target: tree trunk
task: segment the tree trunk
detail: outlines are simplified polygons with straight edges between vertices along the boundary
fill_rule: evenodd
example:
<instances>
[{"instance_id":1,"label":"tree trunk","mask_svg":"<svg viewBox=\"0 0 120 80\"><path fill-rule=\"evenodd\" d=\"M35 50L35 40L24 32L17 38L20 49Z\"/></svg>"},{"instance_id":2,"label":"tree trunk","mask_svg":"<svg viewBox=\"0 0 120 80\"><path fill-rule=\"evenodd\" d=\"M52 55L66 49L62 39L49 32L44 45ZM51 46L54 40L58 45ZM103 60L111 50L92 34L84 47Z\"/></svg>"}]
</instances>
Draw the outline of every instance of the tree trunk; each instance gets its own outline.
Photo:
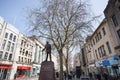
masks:
<instances>
[{"instance_id":1,"label":"tree trunk","mask_svg":"<svg viewBox=\"0 0 120 80\"><path fill-rule=\"evenodd\" d=\"M66 60L66 72L68 75L68 60Z\"/></svg>"},{"instance_id":2,"label":"tree trunk","mask_svg":"<svg viewBox=\"0 0 120 80\"><path fill-rule=\"evenodd\" d=\"M59 51L60 63L60 80L64 80L63 77L63 55L62 50Z\"/></svg>"}]
</instances>

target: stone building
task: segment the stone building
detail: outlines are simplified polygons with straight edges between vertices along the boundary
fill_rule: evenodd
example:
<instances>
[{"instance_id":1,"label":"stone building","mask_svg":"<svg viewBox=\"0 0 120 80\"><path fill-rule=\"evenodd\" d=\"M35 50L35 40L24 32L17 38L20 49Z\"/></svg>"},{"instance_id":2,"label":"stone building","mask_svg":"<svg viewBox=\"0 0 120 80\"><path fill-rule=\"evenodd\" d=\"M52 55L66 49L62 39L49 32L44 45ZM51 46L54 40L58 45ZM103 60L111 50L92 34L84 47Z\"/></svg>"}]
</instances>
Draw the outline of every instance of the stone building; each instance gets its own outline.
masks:
<instances>
[{"instance_id":1,"label":"stone building","mask_svg":"<svg viewBox=\"0 0 120 80\"><path fill-rule=\"evenodd\" d=\"M113 69L115 65L118 72L118 67L120 70L120 0L109 0L108 4L105 9L104 12L105 17L107 20L109 28L111 32L111 36L113 41L113 45L112 46L114 50L114 52L116 55L119 62L117 63L119 64L114 64L113 67Z\"/></svg>"}]
</instances>

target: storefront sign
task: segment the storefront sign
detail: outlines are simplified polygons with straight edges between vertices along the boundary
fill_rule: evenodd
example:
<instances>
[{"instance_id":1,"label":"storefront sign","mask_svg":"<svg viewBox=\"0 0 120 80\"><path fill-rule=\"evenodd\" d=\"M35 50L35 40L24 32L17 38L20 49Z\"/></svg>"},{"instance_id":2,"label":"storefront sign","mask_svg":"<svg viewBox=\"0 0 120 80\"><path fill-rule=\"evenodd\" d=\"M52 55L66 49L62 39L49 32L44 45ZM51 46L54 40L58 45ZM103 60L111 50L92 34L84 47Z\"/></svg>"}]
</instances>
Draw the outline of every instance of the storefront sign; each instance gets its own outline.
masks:
<instances>
[{"instance_id":1,"label":"storefront sign","mask_svg":"<svg viewBox=\"0 0 120 80\"><path fill-rule=\"evenodd\" d=\"M1 68L11 69L12 67L12 65L0 65L0 69Z\"/></svg>"},{"instance_id":2,"label":"storefront sign","mask_svg":"<svg viewBox=\"0 0 120 80\"><path fill-rule=\"evenodd\" d=\"M30 70L32 68L29 66L17 66L17 69L21 69Z\"/></svg>"},{"instance_id":3,"label":"storefront sign","mask_svg":"<svg viewBox=\"0 0 120 80\"><path fill-rule=\"evenodd\" d=\"M108 67L106 66L110 66L110 64L109 60L106 59L102 61L103 66Z\"/></svg>"}]
</instances>

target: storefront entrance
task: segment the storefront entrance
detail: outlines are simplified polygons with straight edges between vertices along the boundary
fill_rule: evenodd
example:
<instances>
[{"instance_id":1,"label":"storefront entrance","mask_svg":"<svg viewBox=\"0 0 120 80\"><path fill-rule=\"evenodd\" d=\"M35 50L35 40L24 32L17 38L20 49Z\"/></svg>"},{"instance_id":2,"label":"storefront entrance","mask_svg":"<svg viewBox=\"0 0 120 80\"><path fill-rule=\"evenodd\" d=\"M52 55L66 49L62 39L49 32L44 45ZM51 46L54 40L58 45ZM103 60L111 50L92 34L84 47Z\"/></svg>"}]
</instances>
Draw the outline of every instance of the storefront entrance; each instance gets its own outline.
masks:
<instances>
[{"instance_id":1,"label":"storefront entrance","mask_svg":"<svg viewBox=\"0 0 120 80\"><path fill-rule=\"evenodd\" d=\"M9 80L10 76L10 73L12 66L2 65L0 65L0 80Z\"/></svg>"},{"instance_id":2,"label":"storefront entrance","mask_svg":"<svg viewBox=\"0 0 120 80\"><path fill-rule=\"evenodd\" d=\"M18 66L17 69L17 78L29 77L30 76L30 72L31 68L30 66Z\"/></svg>"}]
</instances>

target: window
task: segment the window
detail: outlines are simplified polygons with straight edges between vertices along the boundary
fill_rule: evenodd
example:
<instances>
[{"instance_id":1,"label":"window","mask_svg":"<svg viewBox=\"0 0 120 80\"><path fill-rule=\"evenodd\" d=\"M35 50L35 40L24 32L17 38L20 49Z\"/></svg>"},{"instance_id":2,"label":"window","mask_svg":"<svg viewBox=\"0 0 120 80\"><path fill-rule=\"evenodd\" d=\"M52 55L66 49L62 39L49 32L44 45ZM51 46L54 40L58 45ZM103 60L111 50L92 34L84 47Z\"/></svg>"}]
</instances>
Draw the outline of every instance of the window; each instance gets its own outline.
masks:
<instances>
[{"instance_id":1,"label":"window","mask_svg":"<svg viewBox=\"0 0 120 80\"><path fill-rule=\"evenodd\" d=\"M3 51L0 51L0 59L2 59Z\"/></svg>"},{"instance_id":2,"label":"window","mask_svg":"<svg viewBox=\"0 0 120 80\"><path fill-rule=\"evenodd\" d=\"M106 45L109 52L110 54L112 52L111 49L109 42L106 42Z\"/></svg>"},{"instance_id":3,"label":"window","mask_svg":"<svg viewBox=\"0 0 120 80\"><path fill-rule=\"evenodd\" d=\"M21 62L20 55L19 57L19 62Z\"/></svg>"},{"instance_id":4,"label":"window","mask_svg":"<svg viewBox=\"0 0 120 80\"><path fill-rule=\"evenodd\" d=\"M5 33L5 38L9 37L8 36L8 33Z\"/></svg>"},{"instance_id":5,"label":"window","mask_svg":"<svg viewBox=\"0 0 120 80\"><path fill-rule=\"evenodd\" d=\"M102 28L103 35L107 35L106 34L105 28Z\"/></svg>"},{"instance_id":6,"label":"window","mask_svg":"<svg viewBox=\"0 0 120 80\"><path fill-rule=\"evenodd\" d=\"M12 60L12 54L9 55L9 60Z\"/></svg>"},{"instance_id":7,"label":"window","mask_svg":"<svg viewBox=\"0 0 120 80\"><path fill-rule=\"evenodd\" d=\"M2 44L2 48L0 49L4 49L6 44L6 40L4 40Z\"/></svg>"},{"instance_id":8,"label":"window","mask_svg":"<svg viewBox=\"0 0 120 80\"><path fill-rule=\"evenodd\" d=\"M16 36L14 36L13 40L15 43L16 39Z\"/></svg>"},{"instance_id":9,"label":"window","mask_svg":"<svg viewBox=\"0 0 120 80\"><path fill-rule=\"evenodd\" d=\"M118 26L118 23L115 15L112 16L112 21L114 25L114 26Z\"/></svg>"},{"instance_id":10,"label":"window","mask_svg":"<svg viewBox=\"0 0 120 80\"><path fill-rule=\"evenodd\" d=\"M21 42L21 47L23 44L23 39Z\"/></svg>"},{"instance_id":11,"label":"window","mask_svg":"<svg viewBox=\"0 0 120 80\"><path fill-rule=\"evenodd\" d=\"M28 51L26 51L25 56L29 55L28 54Z\"/></svg>"},{"instance_id":12,"label":"window","mask_svg":"<svg viewBox=\"0 0 120 80\"><path fill-rule=\"evenodd\" d=\"M12 40L13 34L11 33L9 37L10 40Z\"/></svg>"},{"instance_id":13,"label":"window","mask_svg":"<svg viewBox=\"0 0 120 80\"><path fill-rule=\"evenodd\" d=\"M93 43L95 46L95 42L93 38Z\"/></svg>"},{"instance_id":14,"label":"window","mask_svg":"<svg viewBox=\"0 0 120 80\"><path fill-rule=\"evenodd\" d=\"M98 33L99 35L99 39L103 38L102 37L100 32Z\"/></svg>"},{"instance_id":15,"label":"window","mask_svg":"<svg viewBox=\"0 0 120 80\"><path fill-rule=\"evenodd\" d=\"M23 62L23 56L21 61Z\"/></svg>"},{"instance_id":16,"label":"window","mask_svg":"<svg viewBox=\"0 0 120 80\"><path fill-rule=\"evenodd\" d=\"M117 32L117 33L120 39L120 28Z\"/></svg>"},{"instance_id":17,"label":"window","mask_svg":"<svg viewBox=\"0 0 120 80\"><path fill-rule=\"evenodd\" d=\"M4 56L4 59L7 59L8 55L7 51Z\"/></svg>"},{"instance_id":18,"label":"window","mask_svg":"<svg viewBox=\"0 0 120 80\"><path fill-rule=\"evenodd\" d=\"M104 48L104 45L102 45L101 48L102 56L106 56L106 52Z\"/></svg>"},{"instance_id":19,"label":"window","mask_svg":"<svg viewBox=\"0 0 120 80\"><path fill-rule=\"evenodd\" d=\"M96 57L98 59L97 49L96 51L95 49Z\"/></svg>"},{"instance_id":20,"label":"window","mask_svg":"<svg viewBox=\"0 0 120 80\"><path fill-rule=\"evenodd\" d=\"M14 50L14 43L12 43L11 50L12 53Z\"/></svg>"},{"instance_id":21,"label":"window","mask_svg":"<svg viewBox=\"0 0 120 80\"><path fill-rule=\"evenodd\" d=\"M10 49L11 42L9 41L7 45L7 49L5 50L9 51Z\"/></svg>"},{"instance_id":22,"label":"window","mask_svg":"<svg viewBox=\"0 0 120 80\"><path fill-rule=\"evenodd\" d=\"M98 52L100 57L103 57L101 55L101 51L99 47L98 50Z\"/></svg>"}]
</instances>

